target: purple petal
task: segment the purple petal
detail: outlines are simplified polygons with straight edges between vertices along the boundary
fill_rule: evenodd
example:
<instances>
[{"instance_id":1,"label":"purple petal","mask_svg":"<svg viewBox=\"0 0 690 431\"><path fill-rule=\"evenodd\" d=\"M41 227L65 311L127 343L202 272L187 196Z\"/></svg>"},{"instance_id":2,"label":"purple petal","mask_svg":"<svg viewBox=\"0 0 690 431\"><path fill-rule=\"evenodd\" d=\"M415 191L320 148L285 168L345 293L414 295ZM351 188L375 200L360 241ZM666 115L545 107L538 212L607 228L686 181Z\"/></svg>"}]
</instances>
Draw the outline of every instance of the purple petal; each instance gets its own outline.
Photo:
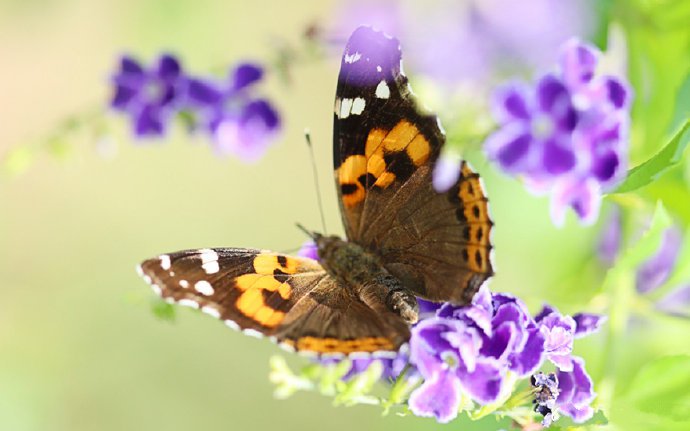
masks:
<instances>
[{"instance_id":1,"label":"purple petal","mask_svg":"<svg viewBox=\"0 0 690 431\"><path fill-rule=\"evenodd\" d=\"M571 39L564 46L561 56L561 71L567 84L573 88L576 88L591 81L594 75L598 59L598 50L575 39Z\"/></svg>"},{"instance_id":2,"label":"purple petal","mask_svg":"<svg viewBox=\"0 0 690 431\"><path fill-rule=\"evenodd\" d=\"M614 77L608 77L606 80L606 87L608 91L608 97L610 101L615 108L620 109L625 108L628 104L628 96L629 92L625 85L618 79Z\"/></svg>"},{"instance_id":3,"label":"purple petal","mask_svg":"<svg viewBox=\"0 0 690 431\"><path fill-rule=\"evenodd\" d=\"M135 134L140 137L155 136L161 136L164 132L164 122L159 108L153 105L147 105L142 108L135 121Z\"/></svg>"},{"instance_id":4,"label":"purple petal","mask_svg":"<svg viewBox=\"0 0 690 431\"><path fill-rule=\"evenodd\" d=\"M554 313L560 314L556 308L548 304L544 304L541 311L534 317L534 319L537 323L541 323L542 320L548 316Z\"/></svg>"},{"instance_id":5,"label":"purple petal","mask_svg":"<svg viewBox=\"0 0 690 431\"><path fill-rule=\"evenodd\" d=\"M266 100L260 99L249 103L245 108L241 120L242 122L249 123L260 122L268 131L274 131L280 127L280 119L277 112L271 104Z\"/></svg>"},{"instance_id":6,"label":"purple petal","mask_svg":"<svg viewBox=\"0 0 690 431\"><path fill-rule=\"evenodd\" d=\"M658 249L653 256L641 264L637 271L636 287L638 292L645 294L654 290L664 284L671 274L675 266L682 243L682 234L680 230L674 226L665 231Z\"/></svg>"},{"instance_id":7,"label":"purple petal","mask_svg":"<svg viewBox=\"0 0 690 431\"><path fill-rule=\"evenodd\" d=\"M567 89L561 80L552 75L546 75L540 79L537 85L537 100L540 108L545 112L553 113L555 112L562 113L570 101L570 95Z\"/></svg>"},{"instance_id":8,"label":"purple petal","mask_svg":"<svg viewBox=\"0 0 690 431\"><path fill-rule=\"evenodd\" d=\"M174 80L180 77L182 71L181 66L178 60L173 55L169 54L163 54L159 59L156 73L159 78L167 81Z\"/></svg>"},{"instance_id":9,"label":"purple petal","mask_svg":"<svg viewBox=\"0 0 690 431\"><path fill-rule=\"evenodd\" d=\"M435 374L418 388L411 393L408 403L411 410L416 416L427 417L435 417L438 422L442 423L446 423L457 417L460 400L460 383L457 377L451 373L445 372L441 372Z\"/></svg>"},{"instance_id":10,"label":"purple petal","mask_svg":"<svg viewBox=\"0 0 690 431\"><path fill-rule=\"evenodd\" d=\"M435 314L437 311L443 304L422 299L423 298L417 298L418 305L420 318L423 318L423 316L429 317Z\"/></svg>"},{"instance_id":11,"label":"purple petal","mask_svg":"<svg viewBox=\"0 0 690 431\"><path fill-rule=\"evenodd\" d=\"M254 83L262 79L264 72L263 68L257 64L247 63L243 63L238 66L233 73L232 82L232 89L236 91L241 90Z\"/></svg>"},{"instance_id":12,"label":"purple petal","mask_svg":"<svg viewBox=\"0 0 690 431\"><path fill-rule=\"evenodd\" d=\"M138 61L132 57L127 55L123 55L120 60L120 70L122 74L137 76L144 76L144 69Z\"/></svg>"},{"instance_id":13,"label":"purple petal","mask_svg":"<svg viewBox=\"0 0 690 431\"><path fill-rule=\"evenodd\" d=\"M305 242L297 253L298 256L309 258L315 260L319 260L318 252L318 248L312 239Z\"/></svg>"},{"instance_id":14,"label":"purple petal","mask_svg":"<svg viewBox=\"0 0 690 431\"><path fill-rule=\"evenodd\" d=\"M572 357L573 369L571 372L558 371L559 388L561 389L561 394L556 402L560 405L567 404L572 404L576 406L583 406L592 402L595 397L592 380L585 370L583 359L578 357Z\"/></svg>"},{"instance_id":15,"label":"purple petal","mask_svg":"<svg viewBox=\"0 0 690 431\"><path fill-rule=\"evenodd\" d=\"M439 193L446 193L451 187L457 183L460 175L460 164L457 158L449 156L442 155L435 164L432 179L432 183L435 191Z\"/></svg>"},{"instance_id":16,"label":"purple petal","mask_svg":"<svg viewBox=\"0 0 690 431\"><path fill-rule=\"evenodd\" d=\"M575 154L570 149L566 148L554 139L546 141L544 148L543 162L546 169L550 174L557 175L565 173L572 169L575 165Z\"/></svg>"},{"instance_id":17,"label":"purple petal","mask_svg":"<svg viewBox=\"0 0 690 431\"><path fill-rule=\"evenodd\" d=\"M551 200L551 217L555 225L561 227L565 221L565 212L569 207L573 209L579 218L581 223L585 225L590 225L595 222L598 215L602 197L600 184L595 180L590 177L584 180L570 179L558 182L554 188L553 194Z\"/></svg>"},{"instance_id":18,"label":"purple petal","mask_svg":"<svg viewBox=\"0 0 690 431\"><path fill-rule=\"evenodd\" d=\"M575 356L572 358L573 368L571 372L558 371L558 377L560 393L556 402L558 408L562 413L571 417L576 422L580 423L589 419L593 414L590 404L594 399L596 395L593 391L593 384L584 367L584 360Z\"/></svg>"},{"instance_id":19,"label":"purple petal","mask_svg":"<svg viewBox=\"0 0 690 431\"><path fill-rule=\"evenodd\" d=\"M484 339L483 345L481 347L480 353L482 356L489 357L500 360L505 360L510 353L512 352L518 336L518 327L514 322L509 321L501 323L493 332L493 335Z\"/></svg>"},{"instance_id":20,"label":"purple petal","mask_svg":"<svg viewBox=\"0 0 690 431\"><path fill-rule=\"evenodd\" d=\"M492 111L499 122L503 124L509 121L517 120L520 121L529 121L531 117L531 111L528 100L529 91L527 87L524 83L511 83L500 87L495 91L492 100Z\"/></svg>"},{"instance_id":21,"label":"purple petal","mask_svg":"<svg viewBox=\"0 0 690 431\"><path fill-rule=\"evenodd\" d=\"M597 251L600 260L609 266L613 264L617 257L620 251L622 243L622 214L620 208L614 205L600 233L600 238Z\"/></svg>"},{"instance_id":22,"label":"purple petal","mask_svg":"<svg viewBox=\"0 0 690 431\"><path fill-rule=\"evenodd\" d=\"M592 172L599 181L603 183L610 181L617 173L620 165L620 160L618 154L614 151L608 151L605 153L597 157L594 161L592 168Z\"/></svg>"},{"instance_id":23,"label":"purple petal","mask_svg":"<svg viewBox=\"0 0 690 431\"><path fill-rule=\"evenodd\" d=\"M527 339L521 351L512 354L509 359L510 369L516 373L521 377L531 374L537 370L542 365L544 354L544 349L545 339L541 332L538 328L533 328L528 331Z\"/></svg>"},{"instance_id":24,"label":"purple petal","mask_svg":"<svg viewBox=\"0 0 690 431\"><path fill-rule=\"evenodd\" d=\"M486 140L484 145L489 158L499 163L502 168L509 172L519 172L525 169L529 159L530 148L532 144L532 137L524 128L518 127L506 126L491 134Z\"/></svg>"},{"instance_id":25,"label":"purple petal","mask_svg":"<svg viewBox=\"0 0 690 431\"><path fill-rule=\"evenodd\" d=\"M127 109L129 105L135 98L139 91L130 87L121 85L116 85L115 92L111 101L111 106L115 109L123 111Z\"/></svg>"},{"instance_id":26,"label":"purple petal","mask_svg":"<svg viewBox=\"0 0 690 431\"><path fill-rule=\"evenodd\" d=\"M681 317L690 318L690 284L681 286L674 289L660 300L656 303L656 308L669 314Z\"/></svg>"},{"instance_id":27,"label":"purple petal","mask_svg":"<svg viewBox=\"0 0 690 431\"><path fill-rule=\"evenodd\" d=\"M575 338L580 338L591 334L598 331L603 324L607 321L607 316L588 313L578 313L573 316L573 320L575 321L576 325L575 333L574 334Z\"/></svg>"},{"instance_id":28,"label":"purple petal","mask_svg":"<svg viewBox=\"0 0 690 431\"><path fill-rule=\"evenodd\" d=\"M502 376L501 367L497 362L478 363L472 372L461 370L458 373L462 387L467 394L474 400L482 404L487 404L496 401L501 391L502 383Z\"/></svg>"},{"instance_id":29,"label":"purple petal","mask_svg":"<svg viewBox=\"0 0 690 431\"><path fill-rule=\"evenodd\" d=\"M203 106L211 106L216 105L222 101L223 95L222 91L213 82L196 78L192 78L187 81L187 94L192 104Z\"/></svg>"}]
</instances>

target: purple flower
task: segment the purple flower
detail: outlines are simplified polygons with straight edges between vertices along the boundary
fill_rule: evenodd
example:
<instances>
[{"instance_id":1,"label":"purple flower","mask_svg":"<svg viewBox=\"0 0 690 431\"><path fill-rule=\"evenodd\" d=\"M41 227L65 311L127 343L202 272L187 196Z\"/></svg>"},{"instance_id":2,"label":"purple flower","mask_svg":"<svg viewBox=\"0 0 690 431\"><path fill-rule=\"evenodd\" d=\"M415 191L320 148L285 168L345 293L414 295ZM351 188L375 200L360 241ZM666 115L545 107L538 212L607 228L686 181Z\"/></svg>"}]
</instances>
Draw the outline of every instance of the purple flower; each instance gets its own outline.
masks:
<instances>
[{"instance_id":1,"label":"purple flower","mask_svg":"<svg viewBox=\"0 0 690 431\"><path fill-rule=\"evenodd\" d=\"M682 232L675 226L665 230L658 249L654 255L641 264L637 271L636 285L637 291L643 294L648 293L656 289L665 283L672 272L675 266L682 243Z\"/></svg>"},{"instance_id":2,"label":"purple flower","mask_svg":"<svg viewBox=\"0 0 690 431\"><path fill-rule=\"evenodd\" d=\"M254 94L256 85L263 77L264 71L261 66L251 63L241 63L234 68L226 80L219 80L183 74L178 61L169 55L163 55L153 70L146 70L130 57L122 57L119 73L114 76L115 90L112 107L131 115L136 137L162 135L171 119L177 114L184 113L191 130L209 134L218 153L223 155L232 154L247 162L253 162L259 159L276 139L281 126L279 114L269 101Z\"/></svg>"},{"instance_id":3,"label":"purple flower","mask_svg":"<svg viewBox=\"0 0 690 431\"><path fill-rule=\"evenodd\" d=\"M594 412L590 404L594 399L596 395L593 390L593 384L591 379L584 368L584 359L577 357L573 357L572 362L573 366L571 371L560 370L557 375L560 392L556 402L559 412L572 418L575 422L580 423L584 422L592 417Z\"/></svg>"},{"instance_id":4,"label":"purple flower","mask_svg":"<svg viewBox=\"0 0 690 431\"><path fill-rule=\"evenodd\" d=\"M119 70L113 77L114 88L115 92L111 102L111 107L117 110L128 114L131 118L134 132L137 137L160 136L164 134L169 120L174 114L184 88L185 81L180 63L175 57L169 54L162 54L153 67L147 69L132 57L126 55L120 58Z\"/></svg>"},{"instance_id":5,"label":"purple flower","mask_svg":"<svg viewBox=\"0 0 690 431\"><path fill-rule=\"evenodd\" d=\"M232 72L228 80L224 82L196 79L191 81L189 87L189 102L200 114L200 121L208 130L213 138L214 147L220 155L234 154L245 162L256 162L276 140L281 125L278 112L268 100L253 96L254 85L262 79L264 72L260 66L250 63L244 63L237 66Z\"/></svg>"},{"instance_id":6,"label":"purple flower","mask_svg":"<svg viewBox=\"0 0 690 431\"><path fill-rule=\"evenodd\" d=\"M410 395L409 405L412 411L418 416L434 416L440 422L446 422L456 417L462 392L482 405L496 401L504 387L506 372L512 371L520 376L525 376L533 372L543 361L544 339L535 321L530 317L521 301L507 294L492 294L484 287L478 292L470 306L460 307L446 304L440 308L435 316L422 321L413 328L410 343L410 362L415 365L426 381Z\"/></svg>"},{"instance_id":7,"label":"purple flower","mask_svg":"<svg viewBox=\"0 0 690 431\"><path fill-rule=\"evenodd\" d=\"M622 81L611 76L595 76L594 71L599 53L594 47L572 40L564 45L558 71L541 76L533 89L522 83L505 84L494 93L493 114L500 126L485 142L485 149L489 158L509 174L523 177L532 191L551 194L551 215L555 224L562 226L567 208L573 209L583 224L592 224L598 216L602 193L612 188L624 177L627 163L628 108L630 104L629 90Z\"/></svg>"}]
</instances>

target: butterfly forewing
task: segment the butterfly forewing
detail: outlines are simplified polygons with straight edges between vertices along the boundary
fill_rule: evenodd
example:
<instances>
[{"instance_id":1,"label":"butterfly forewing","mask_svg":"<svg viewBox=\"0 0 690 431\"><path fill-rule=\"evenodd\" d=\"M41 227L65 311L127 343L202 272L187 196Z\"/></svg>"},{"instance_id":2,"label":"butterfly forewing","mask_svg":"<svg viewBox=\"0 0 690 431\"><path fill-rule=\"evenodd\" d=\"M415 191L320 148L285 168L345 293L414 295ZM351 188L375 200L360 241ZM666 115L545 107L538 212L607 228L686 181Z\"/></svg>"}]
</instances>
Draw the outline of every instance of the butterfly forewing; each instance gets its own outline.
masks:
<instances>
[{"instance_id":1,"label":"butterfly forewing","mask_svg":"<svg viewBox=\"0 0 690 431\"><path fill-rule=\"evenodd\" d=\"M494 272L489 258L491 247L489 236L492 225L483 188L477 175L465 164L457 168L462 171L459 180L448 193L438 193L433 189L431 179L434 165L446 139L436 117L419 109L402 70L399 42L367 27L360 27L350 38L342 59L335 104L334 131L334 167L344 224L348 239L379 255L389 271L419 295L431 300L467 303L479 287Z\"/></svg>"},{"instance_id":2,"label":"butterfly forewing","mask_svg":"<svg viewBox=\"0 0 690 431\"><path fill-rule=\"evenodd\" d=\"M351 291L327 274L317 262L311 259L258 250L231 248L215 248L183 251L161 255L143 262L138 269L140 274L162 298L170 302L195 308L222 320L229 326L249 333L269 336L287 348L319 354L371 353L396 350L410 336L407 327L397 315L382 307L374 309L361 302Z\"/></svg>"}]
</instances>

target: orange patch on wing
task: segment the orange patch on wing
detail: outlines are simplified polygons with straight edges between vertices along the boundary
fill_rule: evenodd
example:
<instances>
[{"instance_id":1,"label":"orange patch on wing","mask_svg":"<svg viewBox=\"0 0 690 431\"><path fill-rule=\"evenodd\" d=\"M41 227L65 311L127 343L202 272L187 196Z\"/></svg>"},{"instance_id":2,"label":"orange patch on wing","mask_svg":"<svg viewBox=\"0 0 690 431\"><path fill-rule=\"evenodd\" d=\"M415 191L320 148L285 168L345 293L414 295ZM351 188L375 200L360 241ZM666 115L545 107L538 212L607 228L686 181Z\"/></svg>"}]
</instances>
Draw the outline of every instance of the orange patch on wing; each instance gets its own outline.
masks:
<instances>
[{"instance_id":1,"label":"orange patch on wing","mask_svg":"<svg viewBox=\"0 0 690 431\"><path fill-rule=\"evenodd\" d=\"M372 129L367 136L367 140L365 146L365 154L366 158L371 157L381 144L383 140L387 135L388 131L381 129Z\"/></svg>"},{"instance_id":2,"label":"orange patch on wing","mask_svg":"<svg viewBox=\"0 0 690 431\"><path fill-rule=\"evenodd\" d=\"M482 199L474 202L470 202L464 205L464 214L469 224L476 223L489 222L488 210L488 206L486 200Z\"/></svg>"},{"instance_id":3,"label":"orange patch on wing","mask_svg":"<svg viewBox=\"0 0 690 431\"><path fill-rule=\"evenodd\" d=\"M341 187L343 201L347 207L353 206L363 201L366 195L366 192L358 180L361 176L366 174L367 168L367 159L362 155L351 155L341 165L336 172L337 179L338 183Z\"/></svg>"},{"instance_id":4,"label":"orange patch on wing","mask_svg":"<svg viewBox=\"0 0 690 431\"><path fill-rule=\"evenodd\" d=\"M286 274L293 274L297 272L299 268L300 262L299 260L287 256L264 253L256 255L253 262L254 269L257 274L274 274L276 269Z\"/></svg>"},{"instance_id":5,"label":"orange patch on wing","mask_svg":"<svg viewBox=\"0 0 690 431\"><path fill-rule=\"evenodd\" d=\"M385 137L382 142L384 149L390 151L403 151L419 133L419 131L415 125L405 120L401 120Z\"/></svg>"},{"instance_id":6,"label":"orange patch on wing","mask_svg":"<svg viewBox=\"0 0 690 431\"><path fill-rule=\"evenodd\" d=\"M285 318L285 313L274 309L265 303L263 291L278 292L282 299L286 300L290 297L292 289L288 283L279 281L271 274L246 274L238 277L235 281L235 286L243 292L237 300L235 305L242 314L263 326L272 328L278 325ZM257 255L257 257L264 256L277 258L277 255ZM277 265L281 268L290 267L287 262L285 266Z\"/></svg>"},{"instance_id":7,"label":"orange patch on wing","mask_svg":"<svg viewBox=\"0 0 690 431\"><path fill-rule=\"evenodd\" d=\"M307 336L293 340L285 340L285 342L293 347L297 350L302 350L320 353L339 353L348 354L358 352L363 352L390 351L395 349L393 342L389 339L385 337L366 337L348 340L343 340L330 337L322 338Z\"/></svg>"},{"instance_id":8,"label":"orange patch on wing","mask_svg":"<svg viewBox=\"0 0 690 431\"><path fill-rule=\"evenodd\" d=\"M428 159L430 155L431 148L429 143L427 139L422 134L418 134L409 144L406 149L407 154L416 166L418 167L424 164Z\"/></svg>"},{"instance_id":9,"label":"orange patch on wing","mask_svg":"<svg viewBox=\"0 0 690 431\"><path fill-rule=\"evenodd\" d=\"M469 255L468 264L471 270L477 272L486 272L488 269L488 258L487 254L488 252L486 248L481 246L474 245L470 245L467 247L468 255Z\"/></svg>"}]
</instances>

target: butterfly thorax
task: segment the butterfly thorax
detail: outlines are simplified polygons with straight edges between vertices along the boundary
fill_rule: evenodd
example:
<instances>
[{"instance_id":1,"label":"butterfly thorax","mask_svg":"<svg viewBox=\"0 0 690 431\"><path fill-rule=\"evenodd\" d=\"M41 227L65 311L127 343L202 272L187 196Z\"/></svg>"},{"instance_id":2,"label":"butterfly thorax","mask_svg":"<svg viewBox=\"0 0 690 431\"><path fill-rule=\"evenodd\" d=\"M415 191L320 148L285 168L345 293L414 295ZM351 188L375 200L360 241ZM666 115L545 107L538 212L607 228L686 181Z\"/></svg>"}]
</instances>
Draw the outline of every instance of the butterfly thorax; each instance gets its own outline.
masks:
<instances>
[{"instance_id":1,"label":"butterfly thorax","mask_svg":"<svg viewBox=\"0 0 690 431\"><path fill-rule=\"evenodd\" d=\"M344 286L348 288L364 302L372 307L383 302L390 310L395 312L410 324L415 323L418 318L418 306L415 296L407 289L403 285L400 280L391 275L376 256L355 243L346 241L336 236L325 236L317 235L315 239L321 264L330 275L335 278Z\"/></svg>"}]
</instances>

